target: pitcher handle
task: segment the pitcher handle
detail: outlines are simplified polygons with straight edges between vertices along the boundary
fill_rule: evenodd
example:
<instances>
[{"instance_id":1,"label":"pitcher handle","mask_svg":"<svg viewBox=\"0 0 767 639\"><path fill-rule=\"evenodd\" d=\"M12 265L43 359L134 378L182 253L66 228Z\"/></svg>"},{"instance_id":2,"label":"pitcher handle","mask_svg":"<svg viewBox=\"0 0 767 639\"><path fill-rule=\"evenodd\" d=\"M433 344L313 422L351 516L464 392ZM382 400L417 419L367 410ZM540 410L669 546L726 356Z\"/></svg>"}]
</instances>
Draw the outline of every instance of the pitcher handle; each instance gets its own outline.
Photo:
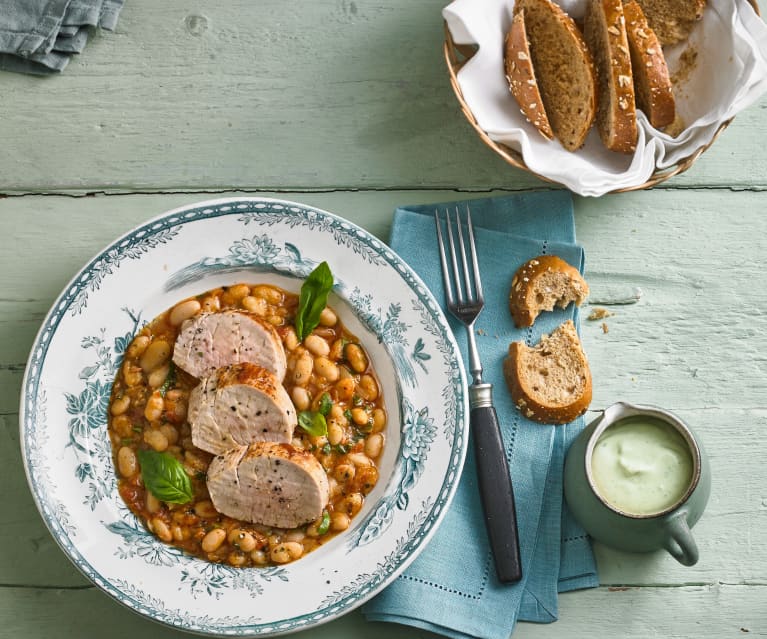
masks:
<instances>
[{"instance_id":1,"label":"pitcher handle","mask_svg":"<svg viewBox=\"0 0 767 639\"><path fill-rule=\"evenodd\" d=\"M691 566L697 563L699 556L698 548L686 520L686 508L666 519L665 526L667 535L664 545L665 549L678 561L685 566Z\"/></svg>"}]
</instances>

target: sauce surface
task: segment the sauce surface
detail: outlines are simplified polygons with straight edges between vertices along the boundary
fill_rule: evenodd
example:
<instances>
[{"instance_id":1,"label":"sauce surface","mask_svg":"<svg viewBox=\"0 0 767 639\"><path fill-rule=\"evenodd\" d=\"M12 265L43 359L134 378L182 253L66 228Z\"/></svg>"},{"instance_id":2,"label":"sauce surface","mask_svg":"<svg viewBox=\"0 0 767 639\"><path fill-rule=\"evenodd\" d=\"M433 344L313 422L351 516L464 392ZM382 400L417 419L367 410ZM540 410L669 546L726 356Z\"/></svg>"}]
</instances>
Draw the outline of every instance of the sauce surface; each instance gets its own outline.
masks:
<instances>
[{"instance_id":1,"label":"sauce surface","mask_svg":"<svg viewBox=\"0 0 767 639\"><path fill-rule=\"evenodd\" d=\"M652 418L636 417L619 421L605 430L598 440L594 448L591 461L591 472L597 490L604 500L618 510L635 515L648 515L661 512L676 503L687 490L693 476L693 460L687 442L673 426Z\"/></svg>"}]
</instances>

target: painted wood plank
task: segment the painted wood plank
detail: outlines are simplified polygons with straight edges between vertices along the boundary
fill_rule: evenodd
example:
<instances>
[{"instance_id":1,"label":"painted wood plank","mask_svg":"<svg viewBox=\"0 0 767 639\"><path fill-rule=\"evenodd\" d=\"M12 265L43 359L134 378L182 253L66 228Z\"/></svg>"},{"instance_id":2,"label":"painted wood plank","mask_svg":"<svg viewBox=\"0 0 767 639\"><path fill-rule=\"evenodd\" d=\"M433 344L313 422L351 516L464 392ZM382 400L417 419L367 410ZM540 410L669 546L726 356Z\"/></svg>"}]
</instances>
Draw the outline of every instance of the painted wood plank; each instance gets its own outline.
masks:
<instances>
[{"instance_id":1,"label":"painted wood plank","mask_svg":"<svg viewBox=\"0 0 767 639\"><path fill-rule=\"evenodd\" d=\"M767 584L767 541L763 533L767 525L767 452L754 444L767 427L767 410L707 410L677 410L678 415L695 429L710 456L713 480L712 496L705 514L694 530L701 556L699 563L691 568L682 567L665 553L631 554L595 545L601 583L612 586L631 585L650 585L679 586L691 583ZM68 561L48 533L33 503L22 468L18 437L18 414L0 416L0 503L6 504L13 516L0 520L0 584L66 586L80 585L86 582ZM597 416L592 410L588 418Z\"/></svg>"},{"instance_id":2,"label":"painted wood plank","mask_svg":"<svg viewBox=\"0 0 767 639\"><path fill-rule=\"evenodd\" d=\"M764 606L765 588L717 584L710 586L690 586L679 588L659 588L599 589L567 594L560 597L559 620L552 624L518 623L513 636L520 639L592 639L596 637L656 637L666 639L738 639L767 636L767 617ZM189 637L190 635L152 622L122 607L94 588L68 590L50 589L5 588L0 591L0 619L4 619L3 636L43 639L53 636L92 639L103 637L106 628L111 639L133 639L138 636L148 636L159 639ZM403 639L425 639L439 635L396 624L366 622L359 611L354 611L341 618L310 630L288 636L322 639L365 636L370 639L387 639L393 636Z\"/></svg>"},{"instance_id":3,"label":"painted wood plank","mask_svg":"<svg viewBox=\"0 0 767 639\"><path fill-rule=\"evenodd\" d=\"M767 514L767 460L765 451L753 445L767 424L761 368L767 347L764 314L765 288L754 269L765 249L764 223L758 207L762 196L756 192L727 193L705 190L683 192L658 190L598 200L576 199L578 233L587 247L587 273L597 298L616 299L640 286L643 292L638 304L608 307L616 314L606 320L610 332L604 333L600 322L583 321L583 337L597 384L593 409L601 408L617 400L658 403L675 410L699 432L711 455L716 481L709 509L697 528L703 559L694 569L683 569L665 556L638 557L597 548L603 582L610 584L752 583L766 580L767 545L762 534ZM67 586L85 583L48 536L26 488L18 448L18 399L25 359L44 313L71 275L100 248L116 236L157 213L198 198L188 194L76 198L56 196L29 196L0 200L0 234L11 240L0 254L0 413L2 428L0 447L0 499L14 506L15 517L0 523L0 564L0 583ZM437 202L461 196L453 192L386 192L370 193L328 193L292 194L288 197L333 210L386 237L392 209L400 202ZM668 238L678 238L671 259L673 272L669 274ZM725 205L742 211L737 218L720 215ZM14 268L25 262L26 277L20 278ZM46 256L42 259L24 260L28 255ZM23 221L37 215L35 225ZM699 347L703 333L707 348Z\"/></svg>"},{"instance_id":4,"label":"painted wood plank","mask_svg":"<svg viewBox=\"0 0 767 639\"><path fill-rule=\"evenodd\" d=\"M72 189L93 190L123 189L146 190L231 188L303 189L352 188L530 188L543 183L497 158L479 139L467 123L451 90L442 54L443 32L441 12L446 0L300 0L287 6L280 0L238 0L214 7L192 7L180 0L127 2L115 33L97 34L61 76L42 79L3 72L3 116L0 120L0 192ZM762 99L739 117L694 167L668 184L674 188L701 184L749 188L767 186L764 140L766 99Z\"/></svg>"},{"instance_id":5,"label":"painted wood plank","mask_svg":"<svg viewBox=\"0 0 767 639\"><path fill-rule=\"evenodd\" d=\"M640 400L644 397L671 408L726 406L750 408L764 406L762 374L767 366L767 274L758 266L767 252L767 217L763 215L761 193L700 190L691 191L655 190L591 200L576 198L577 229L587 251L587 275L593 287L593 300L610 299L642 290L637 304L610 307L615 314L606 320L607 334L599 322L583 322L584 344L597 363L595 405L604 405L617 399ZM76 198L47 196L0 199L0 234L13 239L0 255L0 349L1 375L19 376L38 326L54 299L78 269L110 241L142 221L179 204L196 201L200 195L180 194ZM391 221L391 211L400 203L437 202L464 196L458 193L426 191L408 192L385 191L372 193L320 193L288 194L284 197L330 209L366 227L385 240ZM15 390L0 387L0 412L10 412L16 404ZM25 277L19 278L19 264L23 264ZM708 343L705 350L698 347L703 339ZM738 215L722 214L737 209ZM493 327L484 327L492 337Z\"/></svg>"}]
</instances>

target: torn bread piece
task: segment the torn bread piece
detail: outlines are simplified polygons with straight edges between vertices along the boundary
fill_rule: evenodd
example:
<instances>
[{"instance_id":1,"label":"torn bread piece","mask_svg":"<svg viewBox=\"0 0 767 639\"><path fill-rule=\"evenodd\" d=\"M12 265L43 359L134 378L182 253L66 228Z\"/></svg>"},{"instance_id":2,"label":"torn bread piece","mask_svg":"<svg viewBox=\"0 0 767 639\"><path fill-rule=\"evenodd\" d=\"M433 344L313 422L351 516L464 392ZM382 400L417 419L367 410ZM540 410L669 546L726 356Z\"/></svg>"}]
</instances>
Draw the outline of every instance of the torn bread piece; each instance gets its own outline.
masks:
<instances>
[{"instance_id":1,"label":"torn bread piece","mask_svg":"<svg viewBox=\"0 0 767 639\"><path fill-rule=\"evenodd\" d=\"M541 255L528 261L519 268L513 277L509 299L510 312L517 328L531 326L542 311L552 311L555 307L564 308L572 302L579 306L589 296L589 287L578 270L557 256L553 255Z\"/></svg>"},{"instance_id":2,"label":"torn bread piece","mask_svg":"<svg viewBox=\"0 0 767 639\"><path fill-rule=\"evenodd\" d=\"M575 419L586 411L592 399L592 380L589 365L572 321L568 320L550 334L542 336L538 345L531 347L522 342L512 342L503 366L505 380L511 392L513 403L527 419L547 424L565 424Z\"/></svg>"}]
</instances>

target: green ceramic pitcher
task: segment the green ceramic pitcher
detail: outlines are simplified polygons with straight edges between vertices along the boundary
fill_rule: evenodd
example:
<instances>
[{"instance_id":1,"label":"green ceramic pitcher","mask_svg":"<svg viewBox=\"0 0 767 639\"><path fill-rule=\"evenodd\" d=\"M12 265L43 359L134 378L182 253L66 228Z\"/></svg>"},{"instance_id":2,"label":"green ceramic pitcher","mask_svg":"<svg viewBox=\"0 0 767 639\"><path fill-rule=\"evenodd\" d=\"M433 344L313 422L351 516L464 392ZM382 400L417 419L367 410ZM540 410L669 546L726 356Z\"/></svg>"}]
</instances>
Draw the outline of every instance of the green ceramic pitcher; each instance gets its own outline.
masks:
<instances>
[{"instance_id":1,"label":"green ceramic pitcher","mask_svg":"<svg viewBox=\"0 0 767 639\"><path fill-rule=\"evenodd\" d=\"M671 413L659 407L618 402L609 407L583 431L573 443L566 457L564 476L565 498L572 513L592 538L614 548L636 552L646 552L665 549L683 565L692 566L698 561L699 553L691 529L702 515L710 494L711 474L707 457L699 440L688 425Z\"/></svg>"}]
</instances>

